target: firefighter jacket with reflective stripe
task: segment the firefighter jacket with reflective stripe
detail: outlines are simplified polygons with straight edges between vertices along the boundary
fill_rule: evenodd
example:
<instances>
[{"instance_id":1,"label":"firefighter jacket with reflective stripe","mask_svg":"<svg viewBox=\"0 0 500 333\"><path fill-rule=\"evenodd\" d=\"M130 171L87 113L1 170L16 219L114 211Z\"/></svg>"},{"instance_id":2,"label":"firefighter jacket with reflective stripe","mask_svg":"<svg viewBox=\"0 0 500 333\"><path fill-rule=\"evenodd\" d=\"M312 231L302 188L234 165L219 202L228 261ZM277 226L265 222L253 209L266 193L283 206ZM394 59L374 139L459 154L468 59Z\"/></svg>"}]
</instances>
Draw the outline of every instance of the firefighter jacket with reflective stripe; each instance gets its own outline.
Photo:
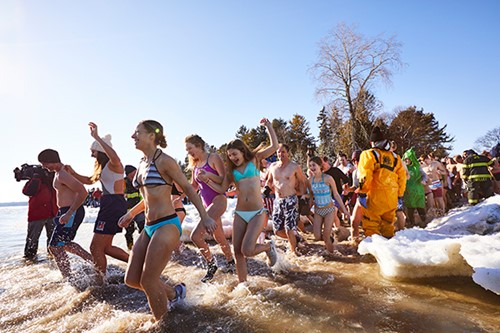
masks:
<instances>
[{"instance_id":1,"label":"firefighter jacket with reflective stripe","mask_svg":"<svg viewBox=\"0 0 500 333\"><path fill-rule=\"evenodd\" d=\"M463 174L462 178L466 181L468 180L473 181L485 181L491 179L492 177L489 171L488 167L493 165L493 160L490 160L487 156L474 154L467 157L464 161L463 170Z\"/></svg>"}]
</instances>

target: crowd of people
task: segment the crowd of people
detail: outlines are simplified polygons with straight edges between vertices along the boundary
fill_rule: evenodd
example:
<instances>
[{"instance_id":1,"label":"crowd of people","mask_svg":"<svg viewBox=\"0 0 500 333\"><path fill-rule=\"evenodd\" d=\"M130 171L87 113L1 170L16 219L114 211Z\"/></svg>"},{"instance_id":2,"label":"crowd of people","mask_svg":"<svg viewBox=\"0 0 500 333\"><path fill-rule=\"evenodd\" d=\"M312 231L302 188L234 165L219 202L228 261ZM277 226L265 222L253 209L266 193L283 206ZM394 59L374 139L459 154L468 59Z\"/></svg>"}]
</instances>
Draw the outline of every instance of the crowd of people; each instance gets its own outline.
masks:
<instances>
[{"instance_id":1,"label":"crowd of people","mask_svg":"<svg viewBox=\"0 0 500 333\"><path fill-rule=\"evenodd\" d=\"M44 168L54 173L54 178L44 183L34 178L27 183L23 192L30 197L29 224L25 255L29 259L36 255L39 236L43 227L47 228L48 248L63 276L70 279L72 274L67 252L72 253L93 264L100 284L105 282L107 262L106 257L110 256L127 263L125 282L128 286L145 291L154 319L158 320L186 298L187 286L181 282L171 286L160 277L175 250L181 254L182 222L187 214L182 202L187 197L197 210L200 218L190 236L205 262L207 271L200 282L209 283L219 269L225 273L236 272L239 283L246 281L248 276L247 258L265 252L270 268L279 260L274 238L279 237L287 244L290 255L302 255L300 245L305 243L305 233L312 232L315 241L324 243L326 253L335 253L335 235L343 228L350 227L351 244L355 246L362 238L376 234L389 238L399 229L416 226L425 227L431 217L445 214L448 209L464 203L465 197L471 206L500 191L499 150L480 154L468 149L462 156L439 159L431 153L418 157L412 148L401 156L396 153L398 147L376 126L370 136L371 148L363 151L353 151L350 160L346 154L339 154L332 164L330 156L320 156L310 148L305 169L291 159L289 146L279 142L270 121L264 117L259 123L267 130L269 143L263 142L253 151L240 139L228 142L224 156L207 151L205 141L196 133L185 138L185 146L189 159L188 171L192 173L190 182L175 160L160 149L167 145L162 125L154 120L140 121L132 135L136 148L144 155L137 167L123 164L111 143L111 136L100 137L96 123L89 123L90 134L94 140L90 149L96 164L92 176L79 175L70 165L62 163L57 150L45 149L37 158ZM99 181L103 189L89 252L73 241L84 216L83 205L89 195L82 184L91 185ZM236 198L231 244L224 235L221 218L227 207L228 194ZM218 243L225 258L225 264L216 261L207 242L208 234ZM113 238L124 229L129 253L113 244ZM31 209L39 203L50 207L35 215ZM271 219L273 237L267 237L271 228L266 227ZM138 228L139 235L135 241L133 235Z\"/></svg>"}]
</instances>

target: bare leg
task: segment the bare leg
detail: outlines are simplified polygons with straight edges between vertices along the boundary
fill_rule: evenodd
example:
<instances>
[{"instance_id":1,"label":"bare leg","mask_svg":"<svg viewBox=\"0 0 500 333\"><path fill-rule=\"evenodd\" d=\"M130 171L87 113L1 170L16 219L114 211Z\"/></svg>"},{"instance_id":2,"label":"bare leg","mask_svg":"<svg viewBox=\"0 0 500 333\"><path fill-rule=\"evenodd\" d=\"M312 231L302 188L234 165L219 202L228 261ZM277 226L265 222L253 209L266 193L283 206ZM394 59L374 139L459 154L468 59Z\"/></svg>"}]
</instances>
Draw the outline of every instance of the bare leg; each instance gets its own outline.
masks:
<instances>
[{"instance_id":1,"label":"bare leg","mask_svg":"<svg viewBox=\"0 0 500 333\"><path fill-rule=\"evenodd\" d=\"M270 243L262 244L257 244L257 240L265 222L265 214L261 214L255 216L247 225L242 244L242 252L245 257L252 257L262 252L268 252L270 249Z\"/></svg>"},{"instance_id":2,"label":"bare leg","mask_svg":"<svg viewBox=\"0 0 500 333\"><path fill-rule=\"evenodd\" d=\"M142 232L134 245L132 249L128 263L127 269L125 275L125 284L130 287L136 289L143 290L141 285L140 285L146 254L150 240L148 236Z\"/></svg>"},{"instance_id":3,"label":"bare leg","mask_svg":"<svg viewBox=\"0 0 500 333\"><path fill-rule=\"evenodd\" d=\"M94 262L97 268L104 274L106 273L106 269L107 263L106 255L109 255L114 258L120 260L124 262L128 262L129 255L122 249L118 247L112 245L112 242L114 235L102 234L96 234L95 232L91 243L90 248Z\"/></svg>"},{"instance_id":4,"label":"bare leg","mask_svg":"<svg viewBox=\"0 0 500 333\"><path fill-rule=\"evenodd\" d=\"M290 250L296 254L297 254L296 248L297 246L297 241L295 231L292 229L286 229L285 232L290 244Z\"/></svg>"},{"instance_id":5,"label":"bare leg","mask_svg":"<svg viewBox=\"0 0 500 333\"><path fill-rule=\"evenodd\" d=\"M396 211L396 219L397 217L396 224L396 231L403 230L405 227L405 222L406 218L404 212L402 211Z\"/></svg>"},{"instance_id":6,"label":"bare leg","mask_svg":"<svg viewBox=\"0 0 500 333\"><path fill-rule=\"evenodd\" d=\"M232 238L233 242L234 254L236 262L236 269L238 277L239 282L243 282L247 280L247 262L245 257L242 252L242 246L243 238L246 231L247 225L240 217L236 216L233 222L233 233Z\"/></svg>"},{"instance_id":7,"label":"bare leg","mask_svg":"<svg viewBox=\"0 0 500 333\"><path fill-rule=\"evenodd\" d=\"M67 254L62 246L50 246L49 248L55 259L57 265L63 277L68 278L70 275L70 265L69 260Z\"/></svg>"},{"instance_id":8,"label":"bare leg","mask_svg":"<svg viewBox=\"0 0 500 333\"><path fill-rule=\"evenodd\" d=\"M336 209L335 211L328 214L323 218L324 223L324 227L323 234L322 234L326 249L331 253L333 253L334 248L333 243L331 239L332 230L335 218L337 218L337 214Z\"/></svg>"},{"instance_id":9,"label":"bare leg","mask_svg":"<svg viewBox=\"0 0 500 333\"><path fill-rule=\"evenodd\" d=\"M83 259L89 262L89 263L93 263L93 258L91 254L85 250L78 244L74 242L70 242L65 244L64 249L66 251L81 257Z\"/></svg>"},{"instance_id":10,"label":"bare leg","mask_svg":"<svg viewBox=\"0 0 500 333\"><path fill-rule=\"evenodd\" d=\"M318 214L314 214L313 227L314 240L317 241L321 240L322 239L322 235L321 228L322 230L323 217Z\"/></svg>"},{"instance_id":11,"label":"bare leg","mask_svg":"<svg viewBox=\"0 0 500 333\"><path fill-rule=\"evenodd\" d=\"M207 211L208 215L214 219L218 225L214 235L215 240L220 244L221 248L227 259L229 261L233 259L230 246L223 233L221 217L225 211L227 206L227 199L221 195L215 198L212 204L208 207ZM205 227L199 222L191 234L191 239L195 245L199 248L201 253L207 262L211 262L212 258L209 247L205 240L205 237L207 233Z\"/></svg>"},{"instance_id":12,"label":"bare leg","mask_svg":"<svg viewBox=\"0 0 500 333\"><path fill-rule=\"evenodd\" d=\"M174 225L166 225L156 230L150 241L146 251L143 269L140 279L140 285L145 292L151 309L156 320L161 319L168 311L168 299L174 299L176 295L174 288L165 284L160 278L161 274L168 262L175 247L178 243L180 235L177 229Z\"/></svg>"},{"instance_id":13,"label":"bare leg","mask_svg":"<svg viewBox=\"0 0 500 333\"><path fill-rule=\"evenodd\" d=\"M357 201L353 209L353 213L351 216L351 236L352 240L354 240L359 237L359 226L362 219L362 207Z\"/></svg>"}]
</instances>

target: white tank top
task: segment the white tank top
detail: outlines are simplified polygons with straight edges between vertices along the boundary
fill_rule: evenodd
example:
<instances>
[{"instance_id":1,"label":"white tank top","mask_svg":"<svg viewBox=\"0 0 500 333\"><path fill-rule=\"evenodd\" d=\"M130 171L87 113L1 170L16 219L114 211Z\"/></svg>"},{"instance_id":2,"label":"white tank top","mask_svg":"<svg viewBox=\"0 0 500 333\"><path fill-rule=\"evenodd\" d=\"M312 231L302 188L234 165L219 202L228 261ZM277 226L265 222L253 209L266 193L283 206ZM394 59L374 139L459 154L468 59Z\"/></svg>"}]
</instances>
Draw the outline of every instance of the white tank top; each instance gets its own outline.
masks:
<instances>
[{"instance_id":1,"label":"white tank top","mask_svg":"<svg viewBox=\"0 0 500 333\"><path fill-rule=\"evenodd\" d=\"M108 168L108 164L106 164L101 173L100 180L101 183L103 188L103 193L104 195L109 194L115 194L114 187L115 182L119 180L123 181L124 177L124 175L120 173L117 173L112 171Z\"/></svg>"}]
</instances>

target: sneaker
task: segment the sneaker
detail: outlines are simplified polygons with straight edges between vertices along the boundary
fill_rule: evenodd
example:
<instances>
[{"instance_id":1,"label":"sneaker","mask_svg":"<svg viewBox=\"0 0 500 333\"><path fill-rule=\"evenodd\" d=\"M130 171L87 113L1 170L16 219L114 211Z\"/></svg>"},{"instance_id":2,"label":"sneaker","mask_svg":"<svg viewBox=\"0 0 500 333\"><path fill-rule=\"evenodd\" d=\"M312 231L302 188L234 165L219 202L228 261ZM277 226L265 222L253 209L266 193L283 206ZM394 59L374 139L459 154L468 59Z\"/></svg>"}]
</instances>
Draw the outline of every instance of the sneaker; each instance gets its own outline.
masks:
<instances>
[{"instance_id":1,"label":"sneaker","mask_svg":"<svg viewBox=\"0 0 500 333\"><path fill-rule=\"evenodd\" d=\"M221 268L221 270L225 273L235 273L236 271L235 260L233 259L229 261L228 261L225 267Z\"/></svg>"},{"instance_id":2,"label":"sneaker","mask_svg":"<svg viewBox=\"0 0 500 333\"><path fill-rule=\"evenodd\" d=\"M270 249L268 253L267 252L268 260L268 266L271 267L275 265L278 259L278 255L276 249L275 243L274 240L271 240L270 243Z\"/></svg>"},{"instance_id":3,"label":"sneaker","mask_svg":"<svg viewBox=\"0 0 500 333\"><path fill-rule=\"evenodd\" d=\"M173 310L180 305L181 305L186 297L187 289L184 283L180 283L175 286L174 289L176 293L176 297L168 302L168 310L171 311Z\"/></svg>"},{"instance_id":4,"label":"sneaker","mask_svg":"<svg viewBox=\"0 0 500 333\"><path fill-rule=\"evenodd\" d=\"M207 263L208 267L207 272L205 276L200 281L205 283L213 279L214 275L216 272L218 268L214 259L212 259L212 261Z\"/></svg>"}]
</instances>

